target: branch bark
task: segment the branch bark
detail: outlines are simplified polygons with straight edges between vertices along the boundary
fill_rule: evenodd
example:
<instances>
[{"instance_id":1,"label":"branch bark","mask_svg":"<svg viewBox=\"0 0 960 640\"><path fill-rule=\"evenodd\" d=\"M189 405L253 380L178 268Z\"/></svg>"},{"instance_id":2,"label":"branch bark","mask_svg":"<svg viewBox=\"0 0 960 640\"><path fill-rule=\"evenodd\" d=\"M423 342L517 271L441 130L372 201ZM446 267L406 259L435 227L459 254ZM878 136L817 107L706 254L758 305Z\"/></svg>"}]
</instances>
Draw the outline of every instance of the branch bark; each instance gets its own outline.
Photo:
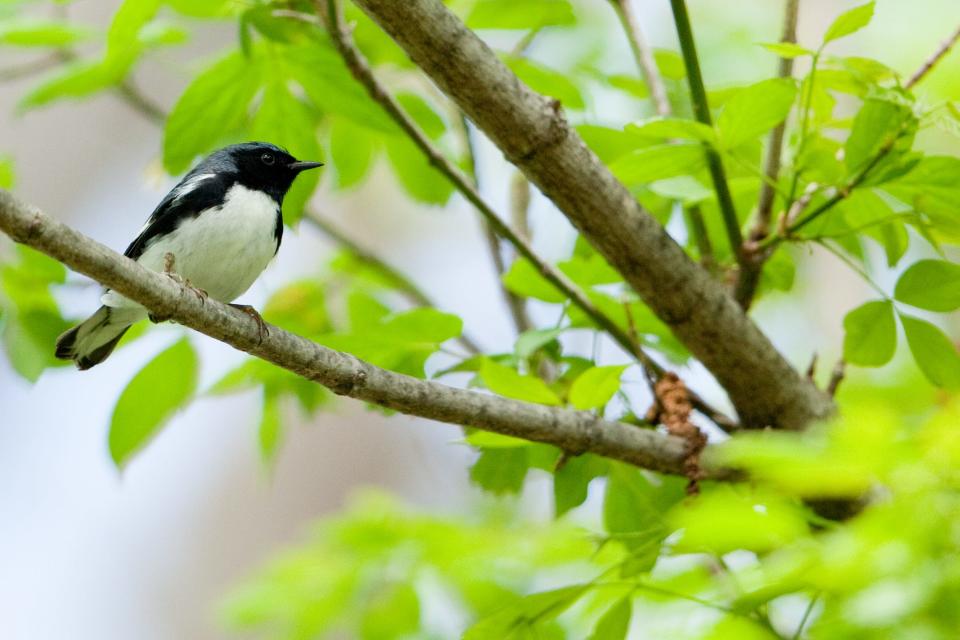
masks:
<instances>
[{"instance_id":1,"label":"branch bark","mask_svg":"<svg viewBox=\"0 0 960 640\"><path fill-rule=\"evenodd\" d=\"M40 251L148 308L153 314L170 319L322 385L337 393L412 415L550 444L573 454L590 452L661 472L680 474L688 451L683 440L662 433L596 417L590 413L528 403L426 381L378 368L353 356L320 346L306 339L273 326L263 340L256 322L244 313L211 299L204 300L166 276L149 270L16 199L8 192L0 189L0 229L16 241ZM716 470L714 477L729 477L731 472Z\"/></svg>"},{"instance_id":2,"label":"branch bark","mask_svg":"<svg viewBox=\"0 0 960 640\"><path fill-rule=\"evenodd\" d=\"M722 285L692 260L614 177L568 125L557 101L538 95L521 82L476 35L438 0L355 0L357 4L394 38L413 60L525 174L557 206L625 278L655 312L727 390L745 426L799 429L832 413L832 401L792 368L745 314Z\"/></svg>"}]
</instances>

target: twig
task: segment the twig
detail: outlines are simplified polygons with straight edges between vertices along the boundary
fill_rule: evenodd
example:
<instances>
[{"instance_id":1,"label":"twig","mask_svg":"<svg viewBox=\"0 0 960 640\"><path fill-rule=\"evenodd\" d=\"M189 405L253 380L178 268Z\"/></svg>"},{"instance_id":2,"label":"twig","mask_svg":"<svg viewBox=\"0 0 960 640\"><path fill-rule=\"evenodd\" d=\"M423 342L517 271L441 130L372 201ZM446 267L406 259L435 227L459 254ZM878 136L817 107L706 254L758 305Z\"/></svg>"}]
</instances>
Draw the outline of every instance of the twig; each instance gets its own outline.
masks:
<instances>
[{"instance_id":1,"label":"twig","mask_svg":"<svg viewBox=\"0 0 960 640\"><path fill-rule=\"evenodd\" d=\"M846 365L845 359L841 358L836 364L833 369L828 383L826 388L826 392L831 398L835 396L839 386L845 377Z\"/></svg>"},{"instance_id":2,"label":"twig","mask_svg":"<svg viewBox=\"0 0 960 640\"><path fill-rule=\"evenodd\" d=\"M494 268L494 273L498 287L508 308L516 330L519 335L531 328L531 322L527 312L525 300L515 294L506 287L502 279L507 267L503 257L501 243L493 226L486 218L482 218L483 231ZM476 152L468 121L463 113L459 112L460 127L466 153L469 175L472 179L472 185L479 193L479 178L476 167Z\"/></svg>"},{"instance_id":3,"label":"twig","mask_svg":"<svg viewBox=\"0 0 960 640\"><path fill-rule=\"evenodd\" d=\"M800 640L803 636L803 632L817 602L820 596L819 592L812 596L804 612L796 630L791 639L792 640Z\"/></svg>"},{"instance_id":4,"label":"twig","mask_svg":"<svg viewBox=\"0 0 960 640\"><path fill-rule=\"evenodd\" d=\"M702 123L712 127L712 121L689 17L684 0L671 0L671 6L686 69L695 118ZM732 253L742 268L746 268L745 254L742 249L743 242L739 222L720 155L714 148L704 145L709 169Z\"/></svg>"},{"instance_id":5,"label":"twig","mask_svg":"<svg viewBox=\"0 0 960 640\"><path fill-rule=\"evenodd\" d=\"M166 112L158 105L144 95L136 85L132 79L128 77L119 84L116 89L120 96L131 106L138 112L153 123L161 126L165 121L167 116Z\"/></svg>"},{"instance_id":6,"label":"twig","mask_svg":"<svg viewBox=\"0 0 960 640\"><path fill-rule=\"evenodd\" d=\"M756 242L768 236L776 193L776 186L780 172L786 123L786 120L775 127L769 137L768 147L764 171L765 179L762 184L757 207L757 219L748 236L750 242ZM734 296L743 308L747 310L751 306L765 261L761 255L746 262L746 267L740 270ZM781 42L795 43L798 18L799 0L786 0L781 38ZM781 57L779 61L778 78L788 78L792 76L794 63L793 58Z\"/></svg>"},{"instance_id":7,"label":"twig","mask_svg":"<svg viewBox=\"0 0 960 640\"><path fill-rule=\"evenodd\" d=\"M215 300L201 300L182 285L115 252L0 190L0 229L13 239L40 251L147 308L156 317L166 317L344 395L408 414L452 424L463 425L552 445L573 453L590 452L666 473L681 473L686 452L683 439L622 423L605 420L585 412L529 403L450 386L391 372L270 325L268 334L262 335L257 323L247 314ZM711 470L712 477L733 477L726 469Z\"/></svg>"},{"instance_id":8,"label":"twig","mask_svg":"<svg viewBox=\"0 0 960 640\"><path fill-rule=\"evenodd\" d=\"M958 27L952 35L948 39L943 42L938 50L924 62L922 66L916 71L912 75L905 84L903 88L911 89L927 75L933 68L951 49L960 38L960 27Z\"/></svg>"},{"instance_id":9,"label":"twig","mask_svg":"<svg viewBox=\"0 0 960 640\"><path fill-rule=\"evenodd\" d=\"M62 61L57 55L40 58L20 64L0 69L0 82L6 82L16 80L37 74L60 65Z\"/></svg>"},{"instance_id":10,"label":"twig","mask_svg":"<svg viewBox=\"0 0 960 640\"><path fill-rule=\"evenodd\" d=\"M661 116L668 116L671 112L671 107L665 86L656 66L655 60L651 49L646 41L631 4L631 0L610 0L613 7L619 18L632 50L639 69L649 89L657 114Z\"/></svg>"}]
</instances>

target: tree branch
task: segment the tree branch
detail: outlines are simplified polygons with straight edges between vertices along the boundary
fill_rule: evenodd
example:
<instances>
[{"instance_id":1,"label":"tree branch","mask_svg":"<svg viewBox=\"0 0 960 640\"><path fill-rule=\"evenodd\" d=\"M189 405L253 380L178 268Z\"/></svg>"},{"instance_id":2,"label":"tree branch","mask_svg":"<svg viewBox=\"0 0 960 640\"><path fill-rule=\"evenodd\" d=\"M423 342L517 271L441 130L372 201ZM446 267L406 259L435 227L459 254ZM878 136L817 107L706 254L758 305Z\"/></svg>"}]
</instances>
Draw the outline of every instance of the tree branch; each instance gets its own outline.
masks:
<instances>
[{"instance_id":1,"label":"tree branch","mask_svg":"<svg viewBox=\"0 0 960 640\"><path fill-rule=\"evenodd\" d=\"M262 340L258 324L248 315L212 299L204 300L166 276L149 270L20 201L6 190L0 190L0 229L16 241L40 251L148 308L154 315L170 319L329 388L333 392L412 415L554 445L573 454L590 452L661 472L681 474L687 448L681 439L651 430L599 418L591 413L528 403L426 381L381 369L347 354L331 350L274 326ZM729 477L731 472L715 469L714 477Z\"/></svg>"},{"instance_id":2,"label":"tree branch","mask_svg":"<svg viewBox=\"0 0 960 640\"><path fill-rule=\"evenodd\" d=\"M699 122L712 127L712 122L709 106L689 17L684 0L670 0L686 70L695 117ZM743 270L745 264L740 226L720 154L712 146L704 145L709 170L732 253Z\"/></svg>"},{"instance_id":3,"label":"tree branch","mask_svg":"<svg viewBox=\"0 0 960 640\"><path fill-rule=\"evenodd\" d=\"M907 90L911 89L927 75L940 60L947 54L960 38L960 27L958 27L949 39L943 42L939 49L910 77L904 86Z\"/></svg>"},{"instance_id":4,"label":"tree branch","mask_svg":"<svg viewBox=\"0 0 960 640\"><path fill-rule=\"evenodd\" d=\"M748 237L751 244L766 238L769 232L776 192L775 187L779 178L786 125L785 121L774 128L769 137L764 173L766 177L762 184L757 207L757 219ZM744 309L750 309L762 272L764 261L764 254L751 253L745 246L744 251L746 258L740 271L735 289L735 297ZM798 19L799 0L786 0L782 30L780 42L795 43ZM780 57L778 72L778 78L790 78L793 72L794 58Z\"/></svg>"},{"instance_id":5,"label":"tree branch","mask_svg":"<svg viewBox=\"0 0 960 640\"><path fill-rule=\"evenodd\" d=\"M799 429L832 412L832 401L789 365L719 283L685 254L653 217L648 214L589 149L563 118L558 103L533 92L505 67L495 54L438 0L355 0L358 5L386 30L408 54L536 186L559 207L588 240L597 248L727 390L745 426Z\"/></svg>"}]
</instances>

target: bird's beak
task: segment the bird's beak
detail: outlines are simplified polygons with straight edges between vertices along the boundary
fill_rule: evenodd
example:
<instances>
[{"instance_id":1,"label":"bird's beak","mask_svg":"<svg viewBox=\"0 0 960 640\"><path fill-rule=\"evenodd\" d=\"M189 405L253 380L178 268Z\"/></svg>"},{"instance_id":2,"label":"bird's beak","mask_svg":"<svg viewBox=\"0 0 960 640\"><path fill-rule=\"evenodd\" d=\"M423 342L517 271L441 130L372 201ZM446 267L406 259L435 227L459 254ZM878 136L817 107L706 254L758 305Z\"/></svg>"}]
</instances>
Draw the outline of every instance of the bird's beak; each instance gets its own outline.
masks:
<instances>
[{"instance_id":1,"label":"bird's beak","mask_svg":"<svg viewBox=\"0 0 960 640\"><path fill-rule=\"evenodd\" d=\"M288 167L291 170L297 173L307 170L323 166L323 163L319 162L303 161L296 161L289 164Z\"/></svg>"}]
</instances>

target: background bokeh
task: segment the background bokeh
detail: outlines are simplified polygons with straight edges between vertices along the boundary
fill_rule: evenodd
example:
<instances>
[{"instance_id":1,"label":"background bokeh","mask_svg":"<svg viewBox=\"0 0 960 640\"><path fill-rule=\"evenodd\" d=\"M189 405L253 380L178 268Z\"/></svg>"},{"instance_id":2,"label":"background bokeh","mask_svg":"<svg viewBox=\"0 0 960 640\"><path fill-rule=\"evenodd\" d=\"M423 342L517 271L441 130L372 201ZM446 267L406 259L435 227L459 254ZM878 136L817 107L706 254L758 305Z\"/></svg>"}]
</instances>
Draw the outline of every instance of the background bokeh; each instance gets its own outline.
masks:
<instances>
[{"instance_id":1,"label":"background bokeh","mask_svg":"<svg viewBox=\"0 0 960 640\"><path fill-rule=\"evenodd\" d=\"M400 416L386 418L344 399L306 424L296 418L273 470L261 464L254 433L260 399L254 394L200 399L175 419L121 475L111 463L106 445L106 425L120 389L144 361L181 331L175 327L159 327L91 372L49 371L32 387L0 361L0 636L29 640L128 638L220 638L216 606L226 592L280 547L301 540L312 520L337 510L358 487L378 486L412 503L442 511L467 511L481 499L467 481L466 467L473 455L454 429ZM0 84L0 147L17 159L17 195L117 250L123 248L173 181L159 168L160 130L112 94L17 115L16 105L31 80ZM466 318L468 331L488 347L508 349L513 337L475 213L456 196L444 210L416 205L405 197L383 167L356 191L334 193L325 177L313 203L363 243L419 281L441 307ZM802 296L764 301L756 313L765 328L798 365L817 351L827 363L840 351L842 315L865 298L864 284L829 256L816 253L802 263ZM754 44L777 40L781 3L770 0L690 0L708 82L745 82L769 75L776 61ZM881 0L870 28L837 46L846 54L869 54L905 74L916 68L960 20L956 0ZM234 41L234 31L211 26L189 46L152 56L137 73L137 84L157 103L168 109L201 62ZM278 259L243 300L256 305L293 276L316 273L333 246L307 225L286 235ZM573 236L563 219L539 198L533 208L534 237L543 254L556 257L568 250ZM582 1L579 9L609 30L608 64L630 72L633 63L616 21L602 0ZM655 46L676 48L667 1L636 1L646 34ZM803 0L798 41L816 41L831 18L854 2ZM510 175L495 148L480 146L485 196L502 209ZM960 57L956 51L928 78L921 92L932 100L959 93ZM227 347L197 335L207 385L241 359ZM105 26L118 2L82 0L69 4L70 13ZM94 308L98 287L74 276L66 308L79 314ZM535 45L540 57L571 55L560 33L543 36ZM923 148L957 151L958 139L931 133L920 138ZM630 107L612 99L593 108L628 115ZM716 391L701 371L688 378L699 388ZM0 50L0 67L22 59ZM535 482L526 502L538 511Z\"/></svg>"}]
</instances>

